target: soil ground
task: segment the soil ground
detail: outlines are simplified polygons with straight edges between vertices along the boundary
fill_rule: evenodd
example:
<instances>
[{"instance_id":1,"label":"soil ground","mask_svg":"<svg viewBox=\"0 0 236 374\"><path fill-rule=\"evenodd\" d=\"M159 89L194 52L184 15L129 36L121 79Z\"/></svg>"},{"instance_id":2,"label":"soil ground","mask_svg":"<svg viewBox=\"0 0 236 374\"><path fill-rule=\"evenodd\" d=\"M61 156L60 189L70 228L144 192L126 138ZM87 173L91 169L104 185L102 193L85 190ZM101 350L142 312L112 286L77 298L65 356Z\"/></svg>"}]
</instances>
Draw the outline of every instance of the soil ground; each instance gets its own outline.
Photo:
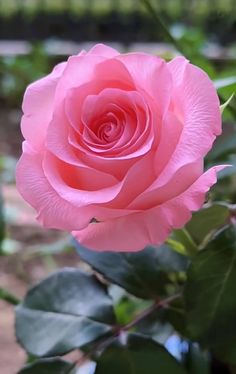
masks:
<instances>
[{"instance_id":1,"label":"soil ground","mask_svg":"<svg viewBox=\"0 0 236 374\"><path fill-rule=\"evenodd\" d=\"M66 234L53 230L46 230L40 227L36 221L34 212L23 200L16 190L14 183L14 166L12 170L5 170L10 175L1 179L8 179L9 181L3 181L2 188L4 197L5 209L7 220L7 237L11 240L13 240L12 244L17 245L17 251L14 255L0 256L0 287L4 287L14 294L19 298L23 297L30 286L46 276L49 273L58 267L69 266L75 266L79 261L78 256L72 252L59 254L47 257L38 256L36 255L31 258L31 248L35 249L37 245L46 246L66 238ZM25 352L16 341L14 330L14 307L0 300L0 374L16 374L23 365L26 359ZM19 126L20 112L16 110L10 111L4 111L0 110L0 155L12 158L13 160L18 158L21 152L21 145L22 139Z\"/></svg>"}]
</instances>

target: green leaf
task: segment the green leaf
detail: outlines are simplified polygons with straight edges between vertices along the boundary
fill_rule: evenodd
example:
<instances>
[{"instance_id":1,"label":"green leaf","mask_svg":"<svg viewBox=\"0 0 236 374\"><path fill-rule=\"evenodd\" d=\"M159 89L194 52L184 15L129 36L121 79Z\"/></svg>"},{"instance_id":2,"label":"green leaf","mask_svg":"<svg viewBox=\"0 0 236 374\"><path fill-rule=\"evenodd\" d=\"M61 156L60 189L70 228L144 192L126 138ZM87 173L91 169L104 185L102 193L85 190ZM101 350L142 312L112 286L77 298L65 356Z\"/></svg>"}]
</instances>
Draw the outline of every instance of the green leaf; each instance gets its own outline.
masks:
<instances>
[{"instance_id":1,"label":"green leaf","mask_svg":"<svg viewBox=\"0 0 236 374\"><path fill-rule=\"evenodd\" d=\"M220 105L220 109L221 113L222 114L226 108L230 103L234 96L234 92L224 104Z\"/></svg>"},{"instance_id":2,"label":"green leaf","mask_svg":"<svg viewBox=\"0 0 236 374\"><path fill-rule=\"evenodd\" d=\"M80 270L71 268L66 268L53 274L31 289L27 294L23 302L16 309L16 331L17 339L27 352L40 357L62 355L76 348L83 346L96 340L102 336L109 334L115 321L111 298L108 296L106 288L92 275L84 273Z\"/></svg>"},{"instance_id":3,"label":"green leaf","mask_svg":"<svg viewBox=\"0 0 236 374\"><path fill-rule=\"evenodd\" d=\"M110 344L97 361L97 366L94 374L106 374L110 373L115 374L158 374L156 373L165 374L184 374L185 370L181 366L167 351L164 347L151 339L137 334L127 334L129 335L118 338L111 344Z\"/></svg>"},{"instance_id":4,"label":"green leaf","mask_svg":"<svg viewBox=\"0 0 236 374\"><path fill-rule=\"evenodd\" d=\"M193 260L187 274L187 280L185 290L185 300L187 316L187 328L189 333L193 340L200 341L204 346L216 348L233 340L235 345L236 327L236 298L234 297L236 280L236 231L234 226L227 226L219 232L217 236L207 245L206 249L200 252Z\"/></svg>"},{"instance_id":5,"label":"green leaf","mask_svg":"<svg viewBox=\"0 0 236 374\"><path fill-rule=\"evenodd\" d=\"M0 287L0 300L3 300L9 303L10 304L14 305L18 305L20 302L20 300L15 295L11 293L7 290L4 288Z\"/></svg>"},{"instance_id":6,"label":"green leaf","mask_svg":"<svg viewBox=\"0 0 236 374\"><path fill-rule=\"evenodd\" d=\"M198 251L198 247L196 243L194 241L190 234L186 228L182 228L184 229L179 229L174 231L173 233L173 237L183 245L185 249L186 255L190 256L194 256Z\"/></svg>"},{"instance_id":7,"label":"green leaf","mask_svg":"<svg viewBox=\"0 0 236 374\"><path fill-rule=\"evenodd\" d=\"M153 311L151 314L140 321L134 326L135 332L140 333L145 335L149 335L158 342L162 344L164 343L166 338L175 330L181 335L187 338L188 334L186 330L186 317L183 299L181 295L175 300L174 300L163 308L158 309Z\"/></svg>"},{"instance_id":8,"label":"green leaf","mask_svg":"<svg viewBox=\"0 0 236 374\"><path fill-rule=\"evenodd\" d=\"M205 239L221 226L225 225L230 214L228 207L222 203L215 203L210 206L205 207L198 211L193 213L192 218L186 225L183 229L175 230L172 235L174 241L176 241L182 245L186 254L193 255L197 254L199 245L201 245ZM169 238L168 244L172 244Z\"/></svg>"},{"instance_id":9,"label":"green leaf","mask_svg":"<svg viewBox=\"0 0 236 374\"><path fill-rule=\"evenodd\" d=\"M185 227L191 236L195 243L201 244L208 234L215 230L224 225L229 217L230 213L227 206L219 203L215 203L210 206L205 207L198 211L193 214L192 218L189 222Z\"/></svg>"},{"instance_id":10,"label":"green leaf","mask_svg":"<svg viewBox=\"0 0 236 374\"><path fill-rule=\"evenodd\" d=\"M177 240L174 239L170 237L166 240L166 244L168 244L172 249L181 254L185 256L189 255L188 254L185 247L182 243Z\"/></svg>"},{"instance_id":11,"label":"green leaf","mask_svg":"<svg viewBox=\"0 0 236 374\"><path fill-rule=\"evenodd\" d=\"M209 352L201 350L201 349L197 343L188 342L188 352L186 353L184 358L185 366L187 369L189 374L209 374L211 373L210 366L210 357Z\"/></svg>"},{"instance_id":12,"label":"green leaf","mask_svg":"<svg viewBox=\"0 0 236 374\"><path fill-rule=\"evenodd\" d=\"M142 324L135 329L135 332L149 336L155 341L161 344L164 344L173 332L173 328L169 323L160 321L160 318L154 319L153 320L149 319L153 316L149 316L151 317L145 319Z\"/></svg>"},{"instance_id":13,"label":"green leaf","mask_svg":"<svg viewBox=\"0 0 236 374\"><path fill-rule=\"evenodd\" d=\"M166 310L164 309L158 309L160 310L155 310L150 314L143 319L138 322L134 327L133 332L147 336L148 336L157 342L161 344L164 344L169 337L173 332L173 328L171 324L166 320Z\"/></svg>"},{"instance_id":14,"label":"green leaf","mask_svg":"<svg viewBox=\"0 0 236 374\"><path fill-rule=\"evenodd\" d=\"M163 318L171 324L177 332L178 332L183 336L188 337L188 333L186 329L186 315L184 306L184 302L182 297L180 297L180 298L173 301L164 309L163 310Z\"/></svg>"},{"instance_id":15,"label":"green leaf","mask_svg":"<svg viewBox=\"0 0 236 374\"><path fill-rule=\"evenodd\" d=\"M187 259L183 256L173 251L166 245L161 246L158 248L149 247L139 252L134 253L106 252L96 252L85 248L79 245L79 243L75 242L76 248L80 257L108 280L120 286L135 296L146 299L154 299L158 296L166 295L166 289L172 282L170 278L170 274L177 273L186 269L187 265Z\"/></svg>"},{"instance_id":16,"label":"green leaf","mask_svg":"<svg viewBox=\"0 0 236 374\"><path fill-rule=\"evenodd\" d=\"M126 325L140 313L154 304L152 300L141 300L126 293L117 301L116 302L113 298L115 304L114 307L117 320L118 324L121 325ZM109 292L111 293L112 289L110 287ZM119 287L113 285L113 290L114 288L115 287Z\"/></svg>"},{"instance_id":17,"label":"green leaf","mask_svg":"<svg viewBox=\"0 0 236 374\"><path fill-rule=\"evenodd\" d=\"M68 362L59 358L47 358L49 359L45 359L39 360L33 363L26 366L17 373L19 374L76 374L73 363Z\"/></svg>"},{"instance_id":18,"label":"green leaf","mask_svg":"<svg viewBox=\"0 0 236 374\"><path fill-rule=\"evenodd\" d=\"M216 356L222 362L224 362L231 365L236 365L236 338L233 340L230 339L230 341L228 343L226 342L221 345L217 347L212 350L215 357Z\"/></svg>"}]
</instances>

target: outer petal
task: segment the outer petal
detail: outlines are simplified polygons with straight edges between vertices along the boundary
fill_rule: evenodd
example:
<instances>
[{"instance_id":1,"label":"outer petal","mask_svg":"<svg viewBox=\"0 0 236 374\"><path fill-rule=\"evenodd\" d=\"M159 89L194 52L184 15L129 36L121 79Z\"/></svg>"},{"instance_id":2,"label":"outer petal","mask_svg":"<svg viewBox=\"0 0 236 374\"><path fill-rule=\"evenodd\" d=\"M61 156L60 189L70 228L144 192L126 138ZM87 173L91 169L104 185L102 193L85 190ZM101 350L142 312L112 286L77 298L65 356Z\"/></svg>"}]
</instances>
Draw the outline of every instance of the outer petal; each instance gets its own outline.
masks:
<instances>
[{"instance_id":1,"label":"outer petal","mask_svg":"<svg viewBox=\"0 0 236 374\"><path fill-rule=\"evenodd\" d=\"M38 219L45 227L66 230L70 231L80 227L82 228L87 226L91 219L91 212L87 209L79 209L61 198L55 191L48 182L43 172L42 165L42 155L33 152L30 148L27 143L24 143L24 151L18 163L16 171L16 179L18 190L26 201L35 208L38 213Z\"/></svg>"},{"instance_id":2,"label":"outer petal","mask_svg":"<svg viewBox=\"0 0 236 374\"><path fill-rule=\"evenodd\" d=\"M198 68L190 64L186 63L186 59L178 58L168 65L173 75L173 82L176 76L176 87L174 81L174 89L172 97L172 101L180 120L183 124L183 129L178 143L168 163L159 177L156 182L152 185L150 189L154 189L165 184L176 171L184 165L194 162L198 159L203 158L211 148L216 136L221 133L221 119L219 101L216 91L211 81L205 72Z\"/></svg>"},{"instance_id":3,"label":"outer petal","mask_svg":"<svg viewBox=\"0 0 236 374\"><path fill-rule=\"evenodd\" d=\"M22 133L24 137L31 145L34 149L39 150L42 148L46 134L47 128L52 116L54 99L56 87L66 65L66 63L61 63L53 69L52 73L28 86L25 93L22 107L24 115L23 114L21 125Z\"/></svg>"},{"instance_id":4,"label":"outer petal","mask_svg":"<svg viewBox=\"0 0 236 374\"><path fill-rule=\"evenodd\" d=\"M122 188L122 183L116 180L113 176L85 166L77 167L70 167L70 166L57 161L50 153L46 153L42 166L46 177L57 193L64 199L70 203L80 207L95 203L105 203L114 199ZM66 182L63 178L63 173L71 174L66 179L71 179L71 183ZM72 182L74 186L71 186ZM62 170L60 174L60 169Z\"/></svg>"},{"instance_id":5,"label":"outer petal","mask_svg":"<svg viewBox=\"0 0 236 374\"><path fill-rule=\"evenodd\" d=\"M98 44L97 44L93 47L87 52L87 55L98 55L103 56L109 58L115 57L116 56L120 54L117 50L101 43L100 43Z\"/></svg>"},{"instance_id":6,"label":"outer petal","mask_svg":"<svg viewBox=\"0 0 236 374\"><path fill-rule=\"evenodd\" d=\"M216 172L224 168L224 166L220 166L211 168L193 183L187 190L177 197L161 205L142 213L132 214L128 216L116 219L112 221L104 222L96 224L90 224L86 229L72 233L81 244L95 250L104 251L139 251L149 244L158 245L162 243L168 236L172 228L179 228L185 225L187 221L191 218L191 212L199 209L204 202L205 194L216 181Z\"/></svg>"},{"instance_id":7,"label":"outer petal","mask_svg":"<svg viewBox=\"0 0 236 374\"><path fill-rule=\"evenodd\" d=\"M185 165L181 168L174 174L168 183L163 186L158 188L153 191L145 192L137 197L129 206L129 208L146 210L156 206L161 205L166 202L181 194L185 191L202 175L203 171L203 160L201 159L193 163Z\"/></svg>"},{"instance_id":8,"label":"outer petal","mask_svg":"<svg viewBox=\"0 0 236 374\"><path fill-rule=\"evenodd\" d=\"M126 67L130 73L133 79L138 90L142 91L146 91L149 95L155 99L156 104L156 108L160 116L164 115L169 106L171 92L172 86L172 78L169 70L165 61L158 57L142 53L132 53L128 54L121 55L116 58L123 62Z\"/></svg>"},{"instance_id":9,"label":"outer petal","mask_svg":"<svg viewBox=\"0 0 236 374\"><path fill-rule=\"evenodd\" d=\"M102 207L91 204L83 207L78 207L63 199L51 186L45 176L42 167L42 155L35 153L25 141L24 146L24 151L18 163L16 171L16 180L18 189L23 197L38 213L38 219L41 224L48 228L53 228L70 231L82 229L87 226L92 219L97 217L100 215L107 219L111 219L124 216L135 212L135 210L117 209L111 209L106 207Z\"/></svg>"},{"instance_id":10,"label":"outer petal","mask_svg":"<svg viewBox=\"0 0 236 374\"><path fill-rule=\"evenodd\" d=\"M96 79L95 70L96 66L101 62L106 60L106 58L102 56L98 55L93 55L82 54L74 56L69 57L67 64L56 90L55 102L61 104L62 100L66 97L69 89L80 86L89 82Z\"/></svg>"},{"instance_id":11,"label":"outer petal","mask_svg":"<svg viewBox=\"0 0 236 374\"><path fill-rule=\"evenodd\" d=\"M64 99L71 88L78 88L88 83L96 85L105 80L105 88L115 83L121 88L121 82L125 90L133 87L132 79L128 71L123 64L115 59L109 59L101 55L89 54L83 55L71 56L68 60L67 64L56 90L55 100L60 106L63 99ZM93 92L89 93L93 95Z\"/></svg>"},{"instance_id":12,"label":"outer petal","mask_svg":"<svg viewBox=\"0 0 236 374\"><path fill-rule=\"evenodd\" d=\"M186 58L182 56L178 56L172 60L167 64L170 71L172 75L173 81L175 87L180 85L182 83L184 75L185 69L189 62Z\"/></svg>"}]
</instances>

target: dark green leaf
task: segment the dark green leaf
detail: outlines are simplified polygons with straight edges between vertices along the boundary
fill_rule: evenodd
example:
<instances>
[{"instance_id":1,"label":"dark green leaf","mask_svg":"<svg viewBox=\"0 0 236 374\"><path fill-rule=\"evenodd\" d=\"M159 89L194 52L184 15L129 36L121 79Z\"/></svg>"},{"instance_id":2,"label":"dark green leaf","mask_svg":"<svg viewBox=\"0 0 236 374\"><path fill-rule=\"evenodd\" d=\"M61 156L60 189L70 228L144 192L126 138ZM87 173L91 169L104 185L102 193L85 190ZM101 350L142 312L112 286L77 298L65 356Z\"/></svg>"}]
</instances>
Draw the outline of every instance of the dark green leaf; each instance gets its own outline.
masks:
<instances>
[{"instance_id":1,"label":"dark green leaf","mask_svg":"<svg viewBox=\"0 0 236 374\"><path fill-rule=\"evenodd\" d=\"M161 308L153 311L150 315L136 324L134 331L145 335L149 335L159 343L163 344L165 341L173 331L174 330L181 334L183 336L188 337L186 329L186 316L182 298L181 295L178 299L174 300L170 303L165 308Z\"/></svg>"},{"instance_id":2,"label":"dark green leaf","mask_svg":"<svg viewBox=\"0 0 236 374\"><path fill-rule=\"evenodd\" d=\"M184 248L186 255L190 256L194 256L198 251L198 247L196 243L194 241L192 237L186 228L182 228L182 229L175 230L172 235L173 235L174 240L176 240L184 246Z\"/></svg>"},{"instance_id":3,"label":"dark green leaf","mask_svg":"<svg viewBox=\"0 0 236 374\"><path fill-rule=\"evenodd\" d=\"M114 307L118 324L123 325L127 324L128 323L140 313L151 306L154 302L150 300L141 300L126 293L119 301L115 303Z\"/></svg>"},{"instance_id":4,"label":"dark green leaf","mask_svg":"<svg viewBox=\"0 0 236 374\"><path fill-rule=\"evenodd\" d=\"M23 302L16 309L16 334L19 341L26 350L32 354L39 357L61 355L94 341L100 337L107 334L111 331L111 324L115 323L115 319L112 306L112 302L105 287L93 276L72 268L66 268L55 273L31 289L27 294Z\"/></svg>"},{"instance_id":5,"label":"dark green leaf","mask_svg":"<svg viewBox=\"0 0 236 374\"><path fill-rule=\"evenodd\" d=\"M175 329L178 332L182 335L186 337L188 336L188 334L186 330L186 315L183 300L181 296L180 298L173 301L168 305L168 308L163 309L163 318L171 324Z\"/></svg>"},{"instance_id":6,"label":"dark green leaf","mask_svg":"<svg viewBox=\"0 0 236 374\"><path fill-rule=\"evenodd\" d=\"M172 283L169 276L169 273L176 273L185 270L187 265L187 259L183 256L173 251L166 245L161 246L158 248L149 247L139 252L134 253L106 252L97 252L84 248L75 242L76 248L81 258L104 276L108 280L120 286L125 289L130 293L138 297L148 299L153 299L160 295L166 295L166 287Z\"/></svg>"},{"instance_id":7,"label":"dark green leaf","mask_svg":"<svg viewBox=\"0 0 236 374\"><path fill-rule=\"evenodd\" d=\"M76 372L72 363L63 360L59 358L47 358L49 359L45 359L39 360L35 362L24 367L23 369L18 372L18 374L75 374Z\"/></svg>"},{"instance_id":8,"label":"dark green leaf","mask_svg":"<svg viewBox=\"0 0 236 374\"><path fill-rule=\"evenodd\" d=\"M213 230L217 229L225 224L230 213L228 207L222 204L216 203L208 207L206 207L194 213L192 218L190 222L186 225L186 229L197 244L201 244L207 235L213 231Z\"/></svg>"},{"instance_id":9,"label":"dark green leaf","mask_svg":"<svg viewBox=\"0 0 236 374\"><path fill-rule=\"evenodd\" d=\"M236 337L235 339L231 339L227 342L225 342L217 347L213 349L213 352L216 357L222 362L224 362L231 365L236 365Z\"/></svg>"},{"instance_id":10,"label":"dark green leaf","mask_svg":"<svg viewBox=\"0 0 236 374\"><path fill-rule=\"evenodd\" d=\"M209 352L205 351L202 350L197 343L188 342L188 350L184 357L185 367L186 367L189 374L209 374L211 373L210 368L210 357Z\"/></svg>"},{"instance_id":11,"label":"dark green leaf","mask_svg":"<svg viewBox=\"0 0 236 374\"><path fill-rule=\"evenodd\" d=\"M110 344L97 361L97 366L95 374L106 374L110 373L115 374L170 374L184 374L185 370L181 366L167 351L165 348L151 339L137 334L130 334L127 336L123 336L123 339L116 339L111 345Z\"/></svg>"},{"instance_id":12,"label":"dark green leaf","mask_svg":"<svg viewBox=\"0 0 236 374\"><path fill-rule=\"evenodd\" d=\"M165 309L161 309L154 310L147 316L143 319L136 323L132 331L136 333L148 336L157 342L161 344L164 344L169 337L173 332L173 328L170 323L166 320Z\"/></svg>"},{"instance_id":13,"label":"dark green leaf","mask_svg":"<svg viewBox=\"0 0 236 374\"><path fill-rule=\"evenodd\" d=\"M229 106L233 98L235 93L232 93L230 97L221 105L220 104L220 108L221 114L223 114L225 109Z\"/></svg>"},{"instance_id":14,"label":"dark green leaf","mask_svg":"<svg viewBox=\"0 0 236 374\"><path fill-rule=\"evenodd\" d=\"M206 249L201 252L194 258L188 271L185 292L185 297L187 316L187 328L192 338L199 341L204 345L208 347L216 347L228 342L232 339L235 341L236 331L236 298L234 297L236 280L236 231L234 226L227 226L207 245Z\"/></svg>"}]
</instances>

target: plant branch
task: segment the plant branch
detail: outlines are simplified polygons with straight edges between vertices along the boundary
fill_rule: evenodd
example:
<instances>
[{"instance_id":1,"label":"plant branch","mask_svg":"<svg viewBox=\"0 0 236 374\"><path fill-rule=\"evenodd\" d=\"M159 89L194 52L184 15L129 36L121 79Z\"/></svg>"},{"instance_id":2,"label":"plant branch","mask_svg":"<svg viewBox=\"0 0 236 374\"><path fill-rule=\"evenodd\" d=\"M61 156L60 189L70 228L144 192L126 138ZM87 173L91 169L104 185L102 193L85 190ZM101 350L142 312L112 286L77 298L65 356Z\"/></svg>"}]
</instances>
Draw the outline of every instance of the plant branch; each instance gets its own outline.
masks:
<instances>
[{"instance_id":1,"label":"plant branch","mask_svg":"<svg viewBox=\"0 0 236 374\"><path fill-rule=\"evenodd\" d=\"M135 317L132 321L120 328L119 332L123 331L127 331L134 327L136 325L150 315L155 311L166 307L173 301L177 299L182 295L180 293L171 296L167 298L162 300L158 300L152 305L148 308L143 311Z\"/></svg>"},{"instance_id":2,"label":"plant branch","mask_svg":"<svg viewBox=\"0 0 236 374\"><path fill-rule=\"evenodd\" d=\"M158 300L153 304L149 307L137 315L132 321L125 325L121 326L116 326L114 327L112 336L110 336L101 340L97 342L89 352L85 354L76 361L74 363L73 368L82 363L94 355L105 346L112 342L113 340L123 332L125 332L129 330L150 315L155 311L163 308L168 307L171 302L179 298L180 298L181 294L179 293L162 300Z\"/></svg>"},{"instance_id":3,"label":"plant branch","mask_svg":"<svg viewBox=\"0 0 236 374\"><path fill-rule=\"evenodd\" d=\"M160 26L163 36L164 38L165 36L166 41L170 42L171 44L175 46L175 47L179 52L187 57L181 44L181 43L177 42L179 41L173 37L168 28L163 21L158 13L149 0L142 0L143 3L149 13L156 22Z\"/></svg>"},{"instance_id":4,"label":"plant branch","mask_svg":"<svg viewBox=\"0 0 236 374\"><path fill-rule=\"evenodd\" d=\"M7 290L3 288L0 288L0 301L1 299L9 303L10 304L14 305L18 305L20 302L20 300L14 295Z\"/></svg>"}]
</instances>

